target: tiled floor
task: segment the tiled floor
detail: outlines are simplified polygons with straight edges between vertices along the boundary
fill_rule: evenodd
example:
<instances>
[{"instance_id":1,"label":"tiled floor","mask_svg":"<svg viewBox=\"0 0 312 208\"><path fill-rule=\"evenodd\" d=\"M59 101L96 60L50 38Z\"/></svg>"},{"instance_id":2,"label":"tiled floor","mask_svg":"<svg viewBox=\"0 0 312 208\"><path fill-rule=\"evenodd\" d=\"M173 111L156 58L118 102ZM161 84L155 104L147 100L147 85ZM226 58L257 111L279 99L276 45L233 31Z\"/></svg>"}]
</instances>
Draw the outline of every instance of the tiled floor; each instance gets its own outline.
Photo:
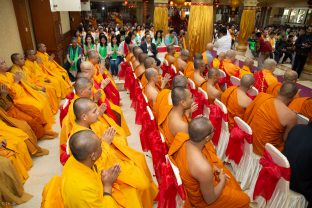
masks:
<instances>
[{"instance_id":1,"label":"tiled floor","mask_svg":"<svg viewBox=\"0 0 312 208\"><path fill-rule=\"evenodd\" d=\"M49 155L37 158L33 158L33 166L29 172L29 178L26 182L24 186L25 191L33 195L34 196L31 200L26 203L17 206L15 207L22 208L39 208L40 206L42 197L41 196L44 185L48 183L51 178L55 175L61 175L62 170L62 166L59 161L59 138L55 138L57 139L41 141L40 140L39 145L49 150L50 154ZM140 126L135 124L135 111L131 107L131 102L128 95L126 91L120 92L123 113L130 129L132 135L128 139L128 145L137 150L142 152L139 134L140 130ZM150 155L150 153L145 153L146 157L147 163L151 171L152 175L154 175L154 172ZM54 130L60 133L59 112L55 117L56 123L54 126ZM155 176L154 181L156 182Z\"/></svg>"}]
</instances>

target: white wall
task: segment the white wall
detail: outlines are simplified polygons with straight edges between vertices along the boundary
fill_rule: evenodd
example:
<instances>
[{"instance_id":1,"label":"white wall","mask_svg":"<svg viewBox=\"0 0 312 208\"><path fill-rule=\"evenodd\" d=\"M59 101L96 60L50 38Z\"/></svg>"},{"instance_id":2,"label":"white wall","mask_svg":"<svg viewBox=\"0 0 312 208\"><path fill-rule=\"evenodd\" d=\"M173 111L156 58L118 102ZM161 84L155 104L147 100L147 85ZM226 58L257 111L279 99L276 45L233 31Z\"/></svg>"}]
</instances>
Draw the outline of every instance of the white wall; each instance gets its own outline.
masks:
<instances>
[{"instance_id":1,"label":"white wall","mask_svg":"<svg viewBox=\"0 0 312 208\"><path fill-rule=\"evenodd\" d=\"M1 0L0 13L0 46L0 57L3 57L9 67L12 63L10 59L10 55L15 52L19 53L23 53L23 51L20 38L16 19L13 5L12 0Z\"/></svg>"},{"instance_id":2,"label":"white wall","mask_svg":"<svg viewBox=\"0 0 312 208\"><path fill-rule=\"evenodd\" d=\"M70 23L69 12L60 12L60 17L61 23L62 33L64 34L68 32L69 30L70 32Z\"/></svg>"}]
</instances>

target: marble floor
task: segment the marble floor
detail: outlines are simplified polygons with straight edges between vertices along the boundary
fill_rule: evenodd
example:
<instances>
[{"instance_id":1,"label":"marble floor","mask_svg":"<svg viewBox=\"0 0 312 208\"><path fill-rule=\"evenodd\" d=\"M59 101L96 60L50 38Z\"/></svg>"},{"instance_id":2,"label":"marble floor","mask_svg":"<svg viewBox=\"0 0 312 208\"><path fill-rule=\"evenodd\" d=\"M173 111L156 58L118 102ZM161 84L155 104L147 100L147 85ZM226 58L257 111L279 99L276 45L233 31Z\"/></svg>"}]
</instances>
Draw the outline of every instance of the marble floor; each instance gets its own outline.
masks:
<instances>
[{"instance_id":1,"label":"marble floor","mask_svg":"<svg viewBox=\"0 0 312 208\"><path fill-rule=\"evenodd\" d=\"M32 199L26 203L16 206L18 208L39 208L41 204L42 195L42 191L44 187L54 175L61 175L62 171L62 166L59 160L59 137L52 140L39 141L39 145L49 150L50 151L49 155L37 158L33 158L33 167L29 171L29 177L24 186L25 191L33 195ZM128 95L126 91L120 92L121 100L121 105L124 115L132 135L128 137L128 145L137 150L142 152L139 135L140 130L140 126L135 124L135 112L131 107L131 102ZM154 176L154 172L152 164L151 153L144 153L146 156L146 160L149 167L153 176ZM59 112L55 117L56 124L52 128L59 133L61 128L59 122ZM157 183L155 177L153 177L155 182Z\"/></svg>"}]
</instances>

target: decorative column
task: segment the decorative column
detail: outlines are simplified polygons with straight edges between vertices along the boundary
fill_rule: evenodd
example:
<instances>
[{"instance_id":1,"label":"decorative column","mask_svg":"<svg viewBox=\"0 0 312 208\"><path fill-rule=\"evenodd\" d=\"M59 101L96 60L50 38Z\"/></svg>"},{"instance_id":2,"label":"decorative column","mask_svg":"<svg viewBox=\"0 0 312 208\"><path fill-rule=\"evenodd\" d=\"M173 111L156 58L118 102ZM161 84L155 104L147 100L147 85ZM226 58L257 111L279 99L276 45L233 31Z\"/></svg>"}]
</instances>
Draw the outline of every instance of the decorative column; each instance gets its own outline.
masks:
<instances>
[{"instance_id":1,"label":"decorative column","mask_svg":"<svg viewBox=\"0 0 312 208\"><path fill-rule=\"evenodd\" d=\"M248 38L252 33L255 29L256 13L257 0L244 0L244 9L241 17L239 34L238 39L238 43L237 47L236 47L239 52L246 52L247 48L247 44L248 44L247 40Z\"/></svg>"},{"instance_id":2,"label":"decorative column","mask_svg":"<svg viewBox=\"0 0 312 208\"><path fill-rule=\"evenodd\" d=\"M141 25L143 22L143 1L141 0L140 1L136 1L136 15L137 23Z\"/></svg>"},{"instance_id":3,"label":"decorative column","mask_svg":"<svg viewBox=\"0 0 312 208\"><path fill-rule=\"evenodd\" d=\"M168 26L168 0L154 0L154 4L155 4L153 21L155 32L158 30L162 30L165 35L167 34Z\"/></svg>"},{"instance_id":4,"label":"decorative column","mask_svg":"<svg viewBox=\"0 0 312 208\"><path fill-rule=\"evenodd\" d=\"M306 64L305 64L303 72L302 72L300 77L302 78L300 79L307 79L311 81L312 79L312 53L310 50L310 52L307 59ZM306 26L310 26L312 23L312 14L309 19L309 20L306 21ZM310 9L312 8L312 0L308 0L307 3L308 4Z\"/></svg>"},{"instance_id":5,"label":"decorative column","mask_svg":"<svg viewBox=\"0 0 312 208\"><path fill-rule=\"evenodd\" d=\"M194 56L195 53L201 53L206 50L206 47L207 43L212 41L213 37L213 0L192 0L191 4L190 15L188 24L187 35L187 47L189 51L191 56Z\"/></svg>"}]
</instances>

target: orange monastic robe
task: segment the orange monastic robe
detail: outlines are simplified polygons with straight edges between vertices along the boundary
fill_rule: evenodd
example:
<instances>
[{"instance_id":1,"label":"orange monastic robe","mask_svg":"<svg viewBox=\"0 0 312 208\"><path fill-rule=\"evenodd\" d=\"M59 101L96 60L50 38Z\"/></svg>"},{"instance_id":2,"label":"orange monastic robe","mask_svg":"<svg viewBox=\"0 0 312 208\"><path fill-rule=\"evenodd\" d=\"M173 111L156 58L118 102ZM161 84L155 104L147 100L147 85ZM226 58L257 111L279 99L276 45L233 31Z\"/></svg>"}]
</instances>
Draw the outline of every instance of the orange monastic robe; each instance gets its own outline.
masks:
<instances>
[{"instance_id":1,"label":"orange monastic robe","mask_svg":"<svg viewBox=\"0 0 312 208\"><path fill-rule=\"evenodd\" d=\"M163 108L166 108L166 106L170 105L172 109L172 104L169 104L169 98L171 101L171 97L169 96L171 92L171 90L169 89L162 89L158 94L156 100L154 104L154 115L158 122L159 120L160 113L161 115L163 111Z\"/></svg>"},{"instance_id":2,"label":"orange monastic robe","mask_svg":"<svg viewBox=\"0 0 312 208\"><path fill-rule=\"evenodd\" d=\"M256 73L255 74L255 82L254 86L260 91L258 92L266 92L267 90L267 88L275 86L278 82L278 79L276 78L271 70L264 69Z\"/></svg>"},{"instance_id":3,"label":"orange monastic robe","mask_svg":"<svg viewBox=\"0 0 312 208\"><path fill-rule=\"evenodd\" d=\"M28 140L28 135L20 129L9 126L4 122L0 119L0 142L5 139L7 142L7 148L8 148L12 150L7 150L1 147L0 148L0 156L6 157L6 158L10 159L17 170L17 172L19 176L23 183L24 183L29 176L28 175L27 170L29 170L32 166L32 160L28 151L25 141Z\"/></svg>"},{"instance_id":4,"label":"orange monastic robe","mask_svg":"<svg viewBox=\"0 0 312 208\"><path fill-rule=\"evenodd\" d=\"M268 86L266 93L273 95L275 97L278 95L279 91L282 86L282 83L278 82L273 84L272 84Z\"/></svg>"},{"instance_id":5,"label":"orange monastic robe","mask_svg":"<svg viewBox=\"0 0 312 208\"><path fill-rule=\"evenodd\" d=\"M153 208L153 202L157 194L157 188L153 181L146 163L145 158L143 154L133 149L128 146L120 144L113 139L112 144L107 144L106 142L102 142L102 147L103 151L101 156L96 162L97 167L99 171L108 169L112 166L117 163L121 166L121 171L113 187L112 195L120 207L124 207L149 208ZM71 135L78 131L89 129L75 123L72 130ZM92 130L96 133L99 138L101 138L104 132L99 125L99 128L91 127Z\"/></svg>"},{"instance_id":6,"label":"orange monastic robe","mask_svg":"<svg viewBox=\"0 0 312 208\"><path fill-rule=\"evenodd\" d=\"M7 72L4 74L0 74L0 81L8 87L13 98L14 104L17 108L31 116L37 118L41 121L46 122L50 128L54 121L54 117L51 109L48 103L47 98L42 94L38 94L41 92L35 92L32 88L22 81L19 83L14 82L14 76L11 72Z\"/></svg>"},{"instance_id":7,"label":"orange monastic robe","mask_svg":"<svg viewBox=\"0 0 312 208\"><path fill-rule=\"evenodd\" d=\"M228 112L229 127L232 128L234 125L235 124L234 117L237 116L241 118L243 118L245 112L245 108L241 107L238 102L237 93L238 87L236 86L232 86L223 92L221 96L221 102L226 105Z\"/></svg>"},{"instance_id":8,"label":"orange monastic robe","mask_svg":"<svg viewBox=\"0 0 312 208\"><path fill-rule=\"evenodd\" d=\"M239 77L240 69L240 67L239 67L234 64L229 60L228 59L224 59L223 62L223 69L227 75L228 76L230 77L231 76Z\"/></svg>"},{"instance_id":9,"label":"orange monastic robe","mask_svg":"<svg viewBox=\"0 0 312 208\"><path fill-rule=\"evenodd\" d=\"M189 61L189 63L188 61L184 71L184 74L186 78L190 78L194 72L195 68L194 67L194 63L191 61Z\"/></svg>"},{"instance_id":10,"label":"orange monastic robe","mask_svg":"<svg viewBox=\"0 0 312 208\"><path fill-rule=\"evenodd\" d=\"M240 70L239 75L240 80L245 74L252 74L252 73L249 67L247 66L243 66Z\"/></svg>"},{"instance_id":11,"label":"orange monastic robe","mask_svg":"<svg viewBox=\"0 0 312 208\"><path fill-rule=\"evenodd\" d=\"M296 98L290 103L288 107L292 110L305 116L311 121L312 121L312 98L310 97L300 97Z\"/></svg>"},{"instance_id":12,"label":"orange monastic robe","mask_svg":"<svg viewBox=\"0 0 312 208\"><path fill-rule=\"evenodd\" d=\"M227 182L221 194L216 201L209 205L205 201L201 193L200 189L200 185L198 181L191 176L188 166L186 155L186 143L189 139L189 134L181 132L176 135L176 136L169 150L168 154L173 160L175 164L179 169L183 184L187 195L187 199L184 207L187 208L195 207L198 208L210 208L233 207L238 208L249 207L249 198L241 189L235 178L228 169L224 166L222 162L217 156L213 145L210 140L206 145L202 152L204 157L205 157L212 167L216 166L224 171L231 178ZM214 176L213 182L215 187L217 185L218 179Z\"/></svg>"},{"instance_id":13,"label":"orange monastic robe","mask_svg":"<svg viewBox=\"0 0 312 208\"><path fill-rule=\"evenodd\" d=\"M253 131L253 149L255 153L259 155L263 155L264 149L266 143L270 143L278 149L282 151L284 147L284 143L283 136L285 129L285 127L281 125L276 110L274 100L275 100L273 96L265 93L260 93L250 105L246 110L243 119L250 126Z\"/></svg>"}]
</instances>

